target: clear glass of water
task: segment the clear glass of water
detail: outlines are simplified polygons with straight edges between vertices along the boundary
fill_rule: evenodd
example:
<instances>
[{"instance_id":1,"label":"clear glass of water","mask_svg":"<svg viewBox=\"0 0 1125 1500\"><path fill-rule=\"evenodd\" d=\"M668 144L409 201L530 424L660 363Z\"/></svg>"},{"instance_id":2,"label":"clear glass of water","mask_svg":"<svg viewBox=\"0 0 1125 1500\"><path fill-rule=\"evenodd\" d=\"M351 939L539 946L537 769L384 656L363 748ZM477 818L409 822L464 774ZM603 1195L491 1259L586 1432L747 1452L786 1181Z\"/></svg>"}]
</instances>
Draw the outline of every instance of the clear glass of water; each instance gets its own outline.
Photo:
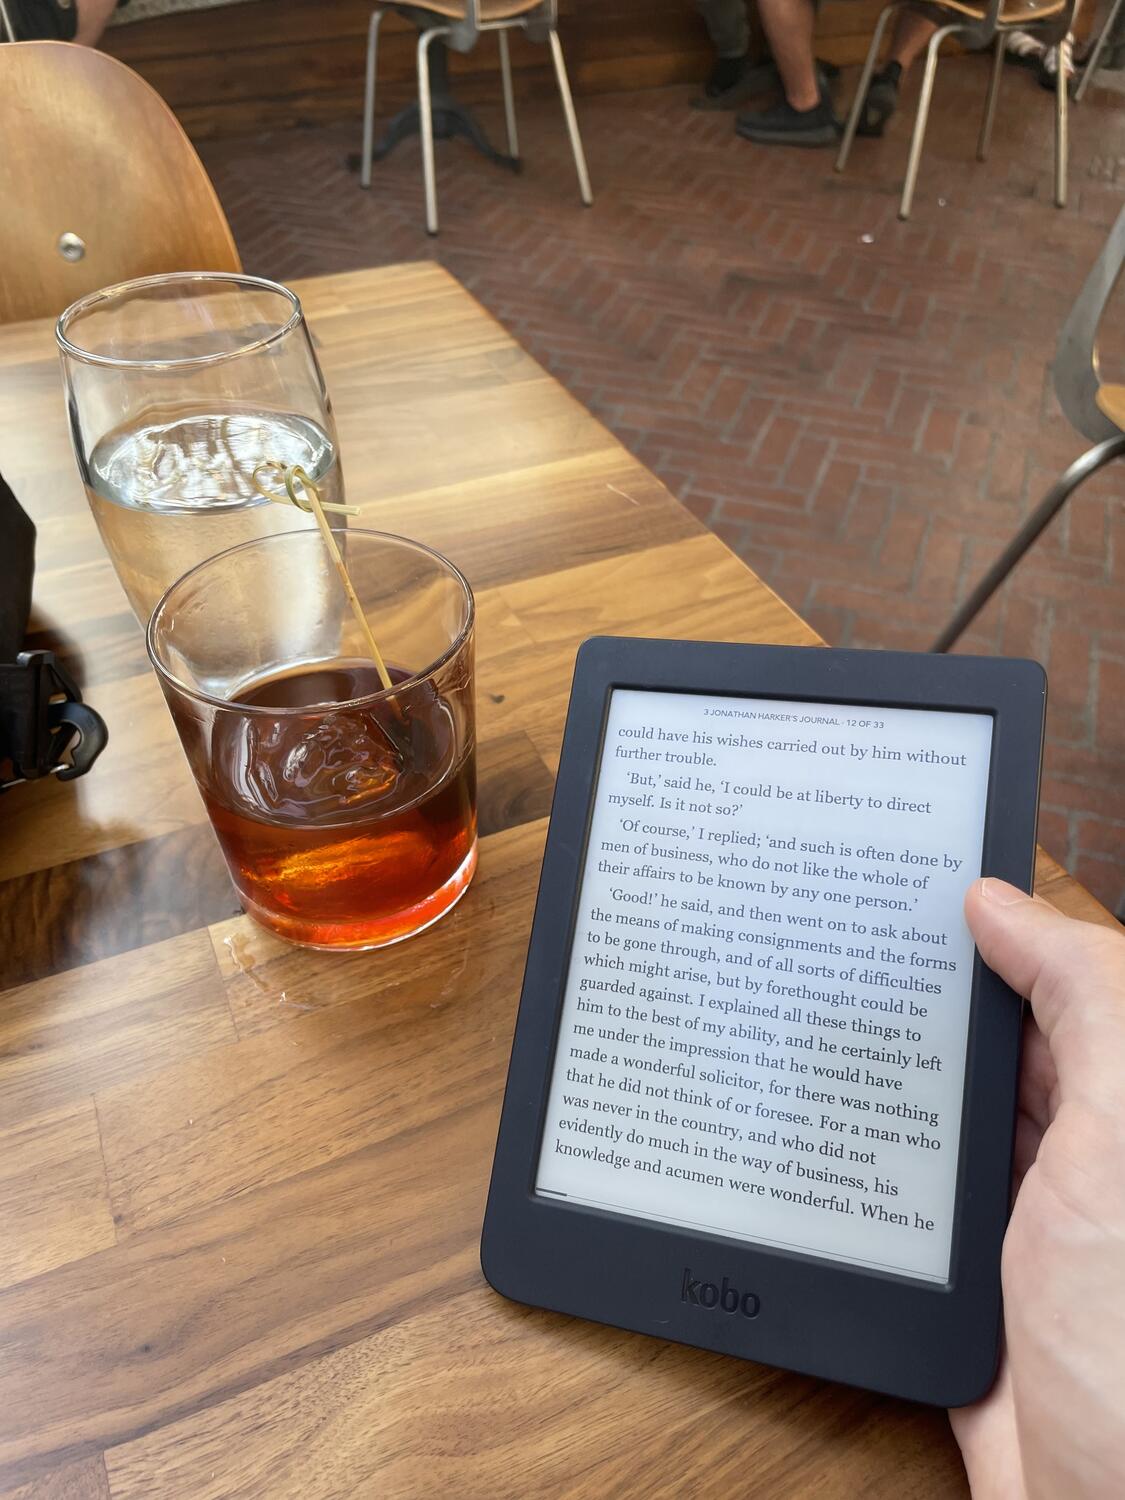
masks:
<instances>
[{"instance_id":1,"label":"clear glass of water","mask_svg":"<svg viewBox=\"0 0 1125 1500\"><path fill-rule=\"evenodd\" d=\"M343 486L332 408L297 296L286 287L256 277L218 273L174 273L126 282L84 297L65 311L56 326L74 451L94 518L130 604L143 625L160 597L178 579L204 560L240 543L316 524L307 512L262 498L253 478L262 464L301 466L314 481L324 502L343 502ZM286 493L276 470L261 477L274 493Z\"/></svg>"}]
</instances>

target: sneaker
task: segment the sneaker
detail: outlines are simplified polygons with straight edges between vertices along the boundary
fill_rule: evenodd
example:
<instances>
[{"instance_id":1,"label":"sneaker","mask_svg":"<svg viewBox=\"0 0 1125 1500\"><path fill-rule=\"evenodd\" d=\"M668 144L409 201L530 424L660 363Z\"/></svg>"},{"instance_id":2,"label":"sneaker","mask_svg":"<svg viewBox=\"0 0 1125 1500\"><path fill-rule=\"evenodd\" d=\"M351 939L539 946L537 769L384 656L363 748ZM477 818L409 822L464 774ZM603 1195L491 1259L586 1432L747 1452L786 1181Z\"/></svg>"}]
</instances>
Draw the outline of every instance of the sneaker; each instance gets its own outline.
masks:
<instances>
[{"instance_id":1,"label":"sneaker","mask_svg":"<svg viewBox=\"0 0 1125 1500\"><path fill-rule=\"evenodd\" d=\"M779 86L779 76L772 60L756 63L751 62L748 53L738 58L717 58L702 93L690 99L691 108L702 110L720 110L733 109L755 95L775 89Z\"/></svg>"},{"instance_id":2,"label":"sneaker","mask_svg":"<svg viewBox=\"0 0 1125 1500\"><path fill-rule=\"evenodd\" d=\"M754 113L744 112L736 118L736 131L742 137L759 144L778 144L811 147L821 147L835 144L840 134L840 126L829 101L824 97L811 109L800 111L784 101L764 111Z\"/></svg>"},{"instance_id":3,"label":"sneaker","mask_svg":"<svg viewBox=\"0 0 1125 1500\"><path fill-rule=\"evenodd\" d=\"M781 80L774 61L768 57L760 63L751 63L748 53L739 58L718 58L704 86L703 93L692 98L689 105L695 109L711 111L733 109L755 96L781 90ZM839 67L825 60L817 60L818 76L823 90L840 75Z\"/></svg>"},{"instance_id":4,"label":"sneaker","mask_svg":"<svg viewBox=\"0 0 1125 1500\"><path fill-rule=\"evenodd\" d=\"M1021 30L1013 30L1008 33L1005 54L1005 60L1019 66L1035 70L1040 66L1045 50L1044 43Z\"/></svg>"},{"instance_id":5,"label":"sneaker","mask_svg":"<svg viewBox=\"0 0 1125 1500\"><path fill-rule=\"evenodd\" d=\"M891 62L872 77L857 127L857 134L866 137L882 137L886 123L896 111L902 70L898 62Z\"/></svg>"}]
</instances>

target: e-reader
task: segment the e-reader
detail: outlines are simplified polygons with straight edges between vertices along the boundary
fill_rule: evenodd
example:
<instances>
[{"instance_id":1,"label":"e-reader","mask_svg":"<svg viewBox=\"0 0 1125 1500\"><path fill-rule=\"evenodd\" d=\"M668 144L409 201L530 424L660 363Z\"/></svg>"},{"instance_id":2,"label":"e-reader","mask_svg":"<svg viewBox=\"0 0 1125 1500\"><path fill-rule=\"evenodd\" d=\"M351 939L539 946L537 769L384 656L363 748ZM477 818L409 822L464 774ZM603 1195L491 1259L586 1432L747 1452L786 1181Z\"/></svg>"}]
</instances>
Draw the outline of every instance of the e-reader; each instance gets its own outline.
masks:
<instances>
[{"instance_id":1,"label":"e-reader","mask_svg":"<svg viewBox=\"0 0 1125 1500\"><path fill-rule=\"evenodd\" d=\"M481 1241L482 1268L494 1289L518 1301L920 1401L959 1406L982 1396L995 1376L1001 1315L1000 1252L1008 1216L1022 1005L977 955L961 910L965 889L983 872L1031 889L1046 683L1033 661L598 637L578 655Z\"/></svg>"}]
</instances>

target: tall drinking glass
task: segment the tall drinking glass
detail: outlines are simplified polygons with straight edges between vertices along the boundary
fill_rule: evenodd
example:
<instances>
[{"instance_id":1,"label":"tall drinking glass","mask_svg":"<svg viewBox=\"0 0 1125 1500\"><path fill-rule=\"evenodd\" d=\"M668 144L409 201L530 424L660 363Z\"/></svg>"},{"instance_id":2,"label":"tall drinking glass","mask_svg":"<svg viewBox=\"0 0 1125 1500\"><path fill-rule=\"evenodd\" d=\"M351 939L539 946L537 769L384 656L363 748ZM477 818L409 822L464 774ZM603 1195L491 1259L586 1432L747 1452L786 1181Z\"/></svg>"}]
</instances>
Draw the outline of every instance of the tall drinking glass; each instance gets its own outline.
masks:
<instances>
[{"instance_id":1,"label":"tall drinking glass","mask_svg":"<svg viewBox=\"0 0 1125 1500\"><path fill-rule=\"evenodd\" d=\"M342 587L318 531L291 532L247 543L205 561L169 589L152 613L147 646L244 909L270 930L299 943L333 949L375 948L411 936L444 915L466 889L477 864L472 594L461 573L437 553L398 536L356 529L337 534L355 590L394 686L385 691L353 610L340 606ZM290 600L299 589L324 605L291 613Z\"/></svg>"},{"instance_id":2,"label":"tall drinking glass","mask_svg":"<svg viewBox=\"0 0 1125 1500\"><path fill-rule=\"evenodd\" d=\"M162 592L197 563L242 541L315 524L311 515L264 499L254 484L255 469L266 462L304 467L326 502L342 501L343 489L330 401L297 297L287 288L255 277L219 273L175 273L126 282L84 297L64 312L56 326L74 451L94 518L130 603L143 625ZM268 487L285 493L277 479Z\"/></svg>"}]
</instances>

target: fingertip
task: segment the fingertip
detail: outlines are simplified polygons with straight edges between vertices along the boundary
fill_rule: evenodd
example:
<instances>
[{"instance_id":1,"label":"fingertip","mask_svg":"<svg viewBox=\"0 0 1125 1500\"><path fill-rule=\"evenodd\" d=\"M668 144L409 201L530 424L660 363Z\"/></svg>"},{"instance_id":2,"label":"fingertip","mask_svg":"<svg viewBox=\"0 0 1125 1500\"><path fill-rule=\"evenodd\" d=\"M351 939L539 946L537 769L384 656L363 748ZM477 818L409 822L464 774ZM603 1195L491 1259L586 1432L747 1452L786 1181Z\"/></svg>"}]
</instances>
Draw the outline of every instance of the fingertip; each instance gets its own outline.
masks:
<instances>
[{"instance_id":1,"label":"fingertip","mask_svg":"<svg viewBox=\"0 0 1125 1500\"><path fill-rule=\"evenodd\" d=\"M1044 966L1074 944L1074 929L1083 925L1063 916L1048 904L1001 879L986 877L974 882L965 895L965 920L983 961L1023 997L1034 1000L1031 989Z\"/></svg>"},{"instance_id":2,"label":"fingertip","mask_svg":"<svg viewBox=\"0 0 1125 1500\"><path fill-rule=\"evenodd\" d=\"M1024 932L1023 908L1034 904L1032 898L1015 886L995 877L983 877L973 882L965 893L964 915L972 936L985 961L1013 984L1013 971L1020 968L1019 958L1025 939L1018 935Z\"/></svg>"},{"instance_id":3,"label":"fingertip","mask_svg":"<svg viewBox=\"0 0 1125 1500\"><path fill-rule=\"evenodd\" d=\"M966 921L978 941L982 930L988 930L995 919L1002 919L1005 913L1024 904L1033 903L1033 898L1017 887L995 877L983 877L974 881L967 889L964 898L964 913Z\"/></svg>"},{"instance_id":4,"label":"fingertip","mask_svg":"<svg viewBox=\"0 0 1125 1500\"><path fill-rule=\"evenodd\" d=\"M992 904L1007 907L1027 902L1032 899L1028 894L1012 884L994 877L984 877L975 882L974 886L979 898Z\"/></svg>"}]
</instances>

